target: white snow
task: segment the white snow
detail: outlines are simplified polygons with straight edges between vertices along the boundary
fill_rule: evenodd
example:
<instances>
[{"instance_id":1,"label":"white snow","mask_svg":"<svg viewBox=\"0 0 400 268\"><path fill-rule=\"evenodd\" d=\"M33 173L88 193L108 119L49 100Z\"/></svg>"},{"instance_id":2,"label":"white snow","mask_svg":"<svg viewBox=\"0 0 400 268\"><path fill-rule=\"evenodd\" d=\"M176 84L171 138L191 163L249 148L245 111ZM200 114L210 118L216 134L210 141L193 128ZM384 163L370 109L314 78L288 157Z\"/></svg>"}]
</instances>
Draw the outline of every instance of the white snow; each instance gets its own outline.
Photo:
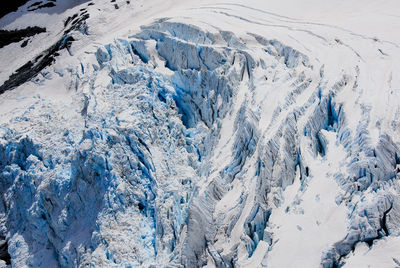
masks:
<instances>
[{"instance_id":1,"label":"white snow","mask_svg":"<svg viewBox=\"0 0 400 268\"><path fill-rule=\"evenodd\" d=\"M365 243L361 243L357 245L354 251L346 258L344 267L348 268L355 267L372 267L370 268L379 267L385 268L388 267L396 267L400 266L399 256L400 256L400 237L389 237L375 242L371 248Z\"/></svg>"},{"instance_id":2,"label":"white snow","mask_svg":"<svg viewBox=\"0 0 400 268\"><path fill-rule=\"evenodd\" d=\"M300 182L299 173L292 185L287 187L283 193L285 201L280 207L272 211L270 222L270 230L277 239L272 241L272 249L268 255L268 261L269 267L318 267L321 260L321 253L335 242L344 238L347 232L348 223L346 219L347 210L344 204L336 205L336 196L340 193L340 189L332 175L343 166L345 151L339 146L335 146L335 135L331 133L326 133L329 142L328 151L324 158L311 159L307 160L312 176L303 178ZM307 159L307 153L303 154Z\"/></svg>"}]
</instances>

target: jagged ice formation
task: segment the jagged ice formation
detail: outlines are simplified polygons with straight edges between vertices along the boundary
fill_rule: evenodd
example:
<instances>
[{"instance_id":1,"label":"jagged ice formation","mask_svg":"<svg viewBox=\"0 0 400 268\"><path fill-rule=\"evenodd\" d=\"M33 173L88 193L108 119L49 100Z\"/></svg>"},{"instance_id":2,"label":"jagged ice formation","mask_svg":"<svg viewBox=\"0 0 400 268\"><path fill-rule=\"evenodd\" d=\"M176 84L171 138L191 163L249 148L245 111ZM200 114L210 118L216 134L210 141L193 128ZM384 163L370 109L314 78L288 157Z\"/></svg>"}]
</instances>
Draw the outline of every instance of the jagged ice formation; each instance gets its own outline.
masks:
<instances>
[{"instance_id":1,"label":"jagged ice formation","mask_svg":"<svg viewBox=\"0 0 400 268\"><path fill-rule=\"evenodd\" d=\"M400 53L396 42L354 32L341 26L305 21L241 3L223 3L181 4L178 10L171 13L159 10L148 23L137 22L140 28L133 31L127 25L110 39L105 33L132 16L124 11L131 3L110 7L100 1L71 8L59 36L53 36L54 45L39 51L51 61L20 74L22 63L14 68L15 74L2 78L0 137L0 240L3 267L9 258L13 267L323 267L359 266L378 254L387 267L399 265L400 252L395 250L400 243L400 120L398 61ZM96 7L122 14L115 24L107 26ZM141 7L144 15L155 2ZM8 44L4 49L20 44ZM26 76L34 78L25 83ZM61 41L69 39L68 46Z\"/></svg>"}]
</instances>

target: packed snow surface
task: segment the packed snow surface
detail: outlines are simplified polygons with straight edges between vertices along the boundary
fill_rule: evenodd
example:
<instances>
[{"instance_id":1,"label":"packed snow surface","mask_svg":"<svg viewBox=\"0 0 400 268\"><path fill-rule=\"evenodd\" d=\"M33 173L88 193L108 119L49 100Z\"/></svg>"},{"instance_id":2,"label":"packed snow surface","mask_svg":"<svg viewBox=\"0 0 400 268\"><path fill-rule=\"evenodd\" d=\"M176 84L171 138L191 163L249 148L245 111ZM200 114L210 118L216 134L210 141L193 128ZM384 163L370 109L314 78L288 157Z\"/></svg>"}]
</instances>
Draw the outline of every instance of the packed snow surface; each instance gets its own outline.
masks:
<instances>
[{"instance_id":1,"label":"packed snow surface","mask_svg":"<svg viewBox=\"0 0 400 268\"><path fill-rule=\"evenodd\" d=\"M0 50L0 153L0 268L9 264L14 267L400 267L400 15L400 3L396 0L348 0L212 1L208 0L30 1L0 19L0 27L9 34L20 34ZM21 35L30 30L14 31L41 26L37 33Z\"/></svg>"}]
</instances>

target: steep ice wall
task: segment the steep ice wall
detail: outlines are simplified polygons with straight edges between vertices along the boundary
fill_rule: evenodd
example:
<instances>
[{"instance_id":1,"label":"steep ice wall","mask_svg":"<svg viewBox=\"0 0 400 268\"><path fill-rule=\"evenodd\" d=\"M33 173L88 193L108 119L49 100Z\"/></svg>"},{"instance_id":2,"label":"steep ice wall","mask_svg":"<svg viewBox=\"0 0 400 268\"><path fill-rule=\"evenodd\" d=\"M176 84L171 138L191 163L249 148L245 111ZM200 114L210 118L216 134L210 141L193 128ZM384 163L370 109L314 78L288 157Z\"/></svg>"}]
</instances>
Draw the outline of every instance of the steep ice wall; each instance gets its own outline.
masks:
<instances>
[{"instance_id":1,"label":"steep ice wall","mask_svg":"<svg viewBox=\"0 0 400 268\"><path fill-rule=\"evenodd\" d=\"M135 263L140 264L151 261L158 252L175 248L174 232L179 233L185 218L185 209L190 199L190 190L196 177L195 172L196 164L188 161L197 158L197 152L192 149L190 133L186 133L174 107L171 95L165 95L165 102L159 101L157 94L167 86L163 80L147 73L138 66L128 71L135 77L135 90L130 83L123 85L116 83L104 87L97 85L94 79L84 82L88 91L84 93L85 100L80 111L73 111L84 120L79 126L60 126L62 119L52 128L51 144L46 144L37 133L31 133L36 143L27 138L19 139L20 133L13 133L14 139L6 139L2 148L3 159L10 159L2 166L2 177L7 179L3 189L9 196L4 196L4 211L7 219L4 224L7 231L15 230L9 241L9 251L16 266L26 264L46 267L53 265L66 267L84 265L87 252L98 257L89 261L100 266L112 263ZM157 213L164 215L170 214L171 222L162 227ZM165 239L161 242L154 238L159 235ZM26 120L39 120L41 119L28 116ZM106 66L100 70L107 75ZM164 194L158 199L158 191ZM165 208L157 207L157 201ZM115 234L119 237L115 243ZM126 104L119 106L125 100Z\"/></svg>"},{"instance_id":2,"label":"steep ice wall","mask_svg":"<svg viewBox=\"0 0 400 268\"><path fill-rule=\"evenodd\" d=\"M163 60L169 68L168 59L153 53L146 61L147 46L151 40L138 41L137 37L132 40L118 40L114 43L98 49L96 53L97 65L82 65L71 73L71 77L76 77L76 83L71 83L70 87L80 90L77 99L82 104L72 112L77 124L61 126L63 117L48 104L54 126L46 134L51 133L51 142L37 129L26 134L4 127L2 142L2 192L8 194L3 196L4 233L9 232L9 250L14 265L48 266L52 265L65 267L92 264L101 266L115 264L125 264L144 265L180 262L184 236L188 219L188 208L196 191L196 185L201 175L206 175L208 168L207 159L217 138L220 121L229 110L230 102L240 77L237 68L245 69L244 56L233 68L225 60L232 52L225 49L218 52L211 48L204 48L204 56L198 48L174 63L179 70L167 76L158 73L153 69ZM27 111L22 120L33 122L41 120L33 111ZM202 64L202 70L187 68L190 56ZM221 60L216 63L208 54L219 53ZM161 51L172 48L162 47L157 42L156 49ZM196 27L186 26L185 30L199 31ZM183 25L171 24L178 29ZM181 32L182 37L188 33Z\"/></svg>"}]
</instances>

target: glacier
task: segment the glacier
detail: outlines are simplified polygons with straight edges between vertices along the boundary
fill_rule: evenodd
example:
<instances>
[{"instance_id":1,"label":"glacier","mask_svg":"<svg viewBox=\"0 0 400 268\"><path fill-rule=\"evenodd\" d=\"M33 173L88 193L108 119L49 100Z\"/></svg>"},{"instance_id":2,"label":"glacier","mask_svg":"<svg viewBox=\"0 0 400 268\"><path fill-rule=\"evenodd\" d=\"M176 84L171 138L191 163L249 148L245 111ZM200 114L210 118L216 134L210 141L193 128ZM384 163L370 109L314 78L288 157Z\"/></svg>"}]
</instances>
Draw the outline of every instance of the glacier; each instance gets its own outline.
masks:
<instances>
[{"instance_id":1,"label":"glacier","mask_svg":"<svg viewBox=\"0 0 400 268\"><path fill-rule=\"evenodd\" d=\"M306 0L302 5L291 0L268 4L235 0L231 3L207 1L155 1L70 1L29 12L30 0L16 12L0 18L0 26L8 30L31 27L32 19L47 31L7 45L0 50L1 59L9 59L10 65L0 67L0 172L0 267L368 267L397 267L400 263L400 115L399 39L391 33L375 28L390 22L398 26L398 18L380 14L371 15L372 10L387 10L368 0L368 4L347 3L342 5L343 10L326 11L324 5L315 0ZM394 0L390 8L400 11L400 6ZM367 19L371 27L360 27ZM340 5L336 0L329 5Z\"/></svg>"}]
</instances>

